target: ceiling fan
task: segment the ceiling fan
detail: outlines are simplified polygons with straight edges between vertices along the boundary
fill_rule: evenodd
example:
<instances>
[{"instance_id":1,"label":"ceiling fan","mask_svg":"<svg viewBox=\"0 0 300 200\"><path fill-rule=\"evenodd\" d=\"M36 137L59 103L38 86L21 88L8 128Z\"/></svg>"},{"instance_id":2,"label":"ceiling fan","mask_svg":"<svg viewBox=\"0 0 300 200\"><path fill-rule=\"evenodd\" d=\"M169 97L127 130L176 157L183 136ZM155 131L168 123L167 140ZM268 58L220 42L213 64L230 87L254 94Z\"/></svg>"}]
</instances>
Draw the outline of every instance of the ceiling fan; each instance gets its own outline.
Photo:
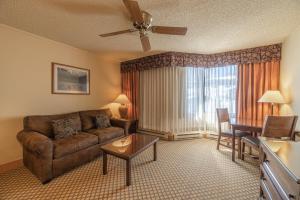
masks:
<instances>
[{"instance_id":1,"label":"ceiling fan","mask_svg":"<svg viewBox=\"0 0 300 200\"><path fill-rule=\"evenodd\" d=\"M122 0L125 5L131 16L131 19L133 23L133 28L125 30L108 33L104 34L100 34L99 36L104 37L112 36L127 33L136 32L138 31L140 35L140 38L142 45L144 51L149 51L151 48L150 42L148 36L148 32L163 34L178 35L185 35L187 31L187 27L178 27L158 26L154 26L150 23L152 23L152 15L145 11L141 10L140 9L138 3L138 2L130 0Z\"/></svg>"}]
</instances>

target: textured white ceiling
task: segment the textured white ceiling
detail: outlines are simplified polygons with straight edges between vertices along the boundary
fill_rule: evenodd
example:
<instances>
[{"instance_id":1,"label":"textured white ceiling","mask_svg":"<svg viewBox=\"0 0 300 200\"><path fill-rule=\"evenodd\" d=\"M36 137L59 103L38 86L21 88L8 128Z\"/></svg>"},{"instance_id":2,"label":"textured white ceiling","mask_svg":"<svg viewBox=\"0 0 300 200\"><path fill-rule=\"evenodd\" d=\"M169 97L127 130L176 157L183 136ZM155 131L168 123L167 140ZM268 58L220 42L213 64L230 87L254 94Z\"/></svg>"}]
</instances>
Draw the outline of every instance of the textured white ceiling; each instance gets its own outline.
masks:
<instances>
[{"instance_id":1,"label":"textured white ceiling","mask_svg":"<svg viewBox=\"0 0 300 200\"><path fill-rule=\"evenodd\" d=\"M138 0L140 7L153 15L153 25L188 26L188 32L186 36L174 36L155 34L150 34L150 39L153 51L176 51L206 53L212 53L258 46L281 42L300 23L300 0L295 0ZM0 22L29 32L84 49L100 52L107 51L129 52L134 51L141 51L141 45L137 33L126 34L108 38L101 38L97 34L131 28L128 14L121 0L0 0Z\"/></svg>"}]
</instances>

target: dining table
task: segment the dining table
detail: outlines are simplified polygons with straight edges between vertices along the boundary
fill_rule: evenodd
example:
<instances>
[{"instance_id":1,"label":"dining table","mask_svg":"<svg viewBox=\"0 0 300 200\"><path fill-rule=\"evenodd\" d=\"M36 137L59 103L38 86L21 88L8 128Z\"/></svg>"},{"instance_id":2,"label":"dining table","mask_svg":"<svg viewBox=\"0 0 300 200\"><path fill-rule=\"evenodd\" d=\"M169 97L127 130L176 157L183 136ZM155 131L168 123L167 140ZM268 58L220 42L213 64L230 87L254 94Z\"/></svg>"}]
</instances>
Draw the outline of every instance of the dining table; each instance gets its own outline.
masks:
<instances>
[{"instance_id":1,"label":"dining table","mask_svg":"<svg viewBox=\"0 0 300 200\"><path fill-rule=\"evenodd\" d=\"M235 147L235 133L237 130L241 131L245 131L251 133L253 137L254 135L256 138L260 134L261 134L263 127L263 120L256 120L237 118L231 118L230 120L230 124L232 128L232 143L233 141L232 146ZM232 161L235 161L235 151L232 151ZM238 152L238 157L240 160L241 156L241 150L239 147ZM241 147L241 143L237 146Z\"/></svg>"}]
</instances>

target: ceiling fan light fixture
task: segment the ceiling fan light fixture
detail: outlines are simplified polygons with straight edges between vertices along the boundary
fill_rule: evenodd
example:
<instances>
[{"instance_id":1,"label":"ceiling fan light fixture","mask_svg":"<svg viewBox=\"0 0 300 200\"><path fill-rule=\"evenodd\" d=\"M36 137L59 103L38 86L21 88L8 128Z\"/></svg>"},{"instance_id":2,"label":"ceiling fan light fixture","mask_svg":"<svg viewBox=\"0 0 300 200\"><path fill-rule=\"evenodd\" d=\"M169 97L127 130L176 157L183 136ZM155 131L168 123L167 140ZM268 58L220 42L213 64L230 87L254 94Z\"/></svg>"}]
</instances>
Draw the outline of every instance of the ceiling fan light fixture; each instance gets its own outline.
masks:
<instances>
[{"instance_id":1,"label":"ceiling fan light fixture","mask_svg":"<svg viewBox=\"0 0 300 200\"><path fill-rule=\"evenodd\" d=\"M152 26L152 15L145 11L140 9L137 1L129 0L123 0L123 2L131 16L131 21L132 19L134 29L130 29L122 31L119 31L111 33L101 34L100 36L104 37L116 35L131 32L139 31L141 43L144 51L148 51L151 50L151 47L148 36L148 32L156 33L160 34L177 35L185 35L187 31L187 27L179 27L157 26Z\"/></svg>"}]
</instances>

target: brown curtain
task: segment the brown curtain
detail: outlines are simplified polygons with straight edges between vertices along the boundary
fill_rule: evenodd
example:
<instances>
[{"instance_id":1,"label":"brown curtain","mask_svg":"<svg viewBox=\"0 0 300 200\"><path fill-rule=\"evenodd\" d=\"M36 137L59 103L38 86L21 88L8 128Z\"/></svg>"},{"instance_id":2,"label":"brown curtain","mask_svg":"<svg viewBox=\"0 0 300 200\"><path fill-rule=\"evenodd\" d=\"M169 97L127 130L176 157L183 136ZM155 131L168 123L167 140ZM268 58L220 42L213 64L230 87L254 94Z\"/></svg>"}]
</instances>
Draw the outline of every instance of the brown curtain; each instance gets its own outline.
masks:
<instances>
[{"instance_id":1,"label":"brown curtain","mask_svg":"<svg viewBox=\"0 0 300 200\"><path fill-rule=\"evenodd\" d=\"M139 109L138 111L139 105L139 71L131 71L127 72L122 72L121 75L122 89L122 93L126 94L129 99L131 102L131 103L128 110L128 117L134 119L138 119L139 113Z\"/></svg>"},{"instance_id":2,"label":"brown curtain","mask_svg":"<svg viewBox=\"0 0 300 200\"><path fill-rule=\"evenodd\" d=\"M258 99L263 95L265 91L270 90L279 90L280 65L280 61L271 61L269 62L260 63L252 64L242 64L238 66L238 78L237 101L237 117L239 118L257 120L264 120L265 115L271 115L271 107L269 104L257 103ZM278 106L274 106L274 115L278 114L279 110Z\"/></svg>"}]
</instances>

